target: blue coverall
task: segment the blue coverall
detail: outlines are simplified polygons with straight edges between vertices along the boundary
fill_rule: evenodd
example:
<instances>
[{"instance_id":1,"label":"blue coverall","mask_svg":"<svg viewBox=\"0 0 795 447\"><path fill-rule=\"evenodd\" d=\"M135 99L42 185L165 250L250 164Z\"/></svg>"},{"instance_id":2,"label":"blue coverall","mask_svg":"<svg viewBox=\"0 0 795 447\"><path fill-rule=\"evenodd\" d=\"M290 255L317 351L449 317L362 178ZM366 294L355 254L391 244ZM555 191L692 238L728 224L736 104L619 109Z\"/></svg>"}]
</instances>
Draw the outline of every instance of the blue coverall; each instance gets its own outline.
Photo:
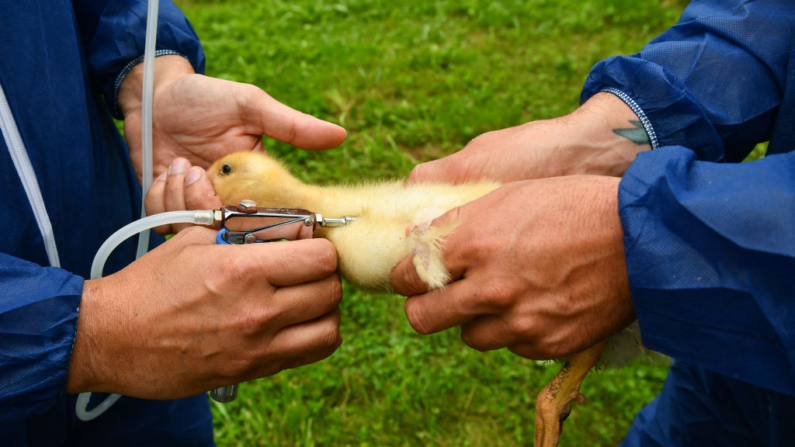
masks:
<instances>
[{"instance_id":1,"label":"blue coverall","mask_svg":"<svg viewBox=\"0 0 795 447\"><path fill-rule=\"evenodd\" d=\"M125 72L143 55L146 11L145 0L24 0L0 0L0 83L32 165L52 226L62 269L50 267L40 231L4 138L0 138L1 221L4 237L0 238L0 446L42 445L118 446L129 445L213 445L211 416L206 394L175 401L149 401L123 397L101 417L85 424L75 418L75 396L65 396L66 377L75 333L83 282L98 247L112 232L140 216L140 187L131 168L127 147L113 124L109 110L116 112L116 89ZM190 23L170 1L161 0L157 50L184 55L200 73L204 67L204 54ZM114 252L104 273L116 271L134 260L135 240L130 240Z\"/></svg>"},{"instance_id":2,"label":"blue coverall","mask_svg":"<svg viewBox=\"0 0 795 447\"><path fill-rule=\"evenodd\" d=\"M644 345L675 358L662 394L638 414L623 446L795 446L795 57L792 53L795 36L795 4L792 0L734 1L701 0L690 3L678 23L632 56L610 58L595 65L587 80L581 98L583 102L600 91L609 91L619 96L639 114L655 149L641 154L631 165L619 185L619 203L631 293L638 316ZM770 141L766 157L758 161L740 163L758 142Z\"/></svg>"},{"instance_id":3,"label":"blue coverall","mask_svg":"<svg viewBox=\"0 0 795 447\"><path fill-rule=\"evenodd\" d=\"M791 55L795 26L795 5L788 0L748 1L693 1L678 24L634 56L608 59L594 67L583 92L583 101L600 91L612 91L637 110L653 140L654 151L642 154L627 172L620 186L620 207L632 294L646 345L676 358L662 394L638 415L624 445L795 445L795 437L787 426L795 420L795 310L795 134L795 62ZM128 61L142 53L144 11L140 2L75 1L74 6L60 2L5 2L0 6L0 28L13 44L0 46L0 78L31 157L54 225L63 270L49 268L38 228L4 144L0 140L0 171L4 180L2 223L8 234L0 243L0 306L0 444L18 445L69 442L87 444L210 444L206 398L157 404L125 397L95 423L81 424L74 419L74 399L64 397L63 392L83 278L97 246L115 229L137 217L138 189L123 145L99 99L99 92L113 105L115 79ZM199 70L204 58L189 26L171 5L163 5L158 47L186 55ZM766 159L736 165L756 142L771 140ZM132 261L132 241L111 258L110 272Z\"/></svg>"}]
</instances>

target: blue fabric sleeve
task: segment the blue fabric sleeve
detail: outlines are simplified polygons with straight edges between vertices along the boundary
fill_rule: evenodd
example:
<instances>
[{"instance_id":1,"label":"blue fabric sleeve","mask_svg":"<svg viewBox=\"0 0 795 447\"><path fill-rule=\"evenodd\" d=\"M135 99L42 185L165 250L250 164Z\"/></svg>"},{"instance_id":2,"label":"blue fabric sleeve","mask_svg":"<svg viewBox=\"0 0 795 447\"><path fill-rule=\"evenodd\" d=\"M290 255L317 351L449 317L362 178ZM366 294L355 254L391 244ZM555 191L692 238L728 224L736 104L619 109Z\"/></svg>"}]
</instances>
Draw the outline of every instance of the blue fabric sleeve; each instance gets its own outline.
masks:
<instances>
[{"instance_id":1,"label":"blue fabric sleeve","mask_svg":"<svg viewBox=\"0 0 795 447\"><path fill-rule=\"evenodd\" d=\"M15 422L45 411L53 405L57 398L64 393L70 359L75 336L83 284L83 279L64 270L51 267L44 267L0 253L0 289L4 293L0 303L0 433L3 427L16 429Z\"/></svg>"},{"instance_id":2,"label":"blue fabric sleeve","mask_svg":"<svg viewBox=\"0 0 795 447\"><path fill-rule=\"evenodd\" d=\"M619 187L619 205L631 293L639 320L644 344L650 348L719 374L795 396L795 223L795 153L773 155L753 162L733 164L698 161L694 152L684 147L665 147L658 150L641 153L625 174Z\"/></svg>"},{"instance_id":3,"label":"blue fabric sleeve","mask_svg":"<svg viewBox=\"0 0 795 447\"><path fill-rule=\"evenodd\" d=\"M74 5L82 38L87 52L91 76L100 89L111 113L117 120L122 118L116 103L119 87L125 76L133 66L141 62L144 54L147 10L147 2L143 0L74 0ZM158 55L171 54L179 54L188 59L197 73L204 73L205 59L201 45L191 25L178 8L169 0L161 0L159 6L157 41L156 47Z\"/></svg>"},{"instance_id":4,"label":"blue fabric sleeve","mask_svg":"<svg viewBox=\"0 0 795 447\"><path fill-rule=\"evenodd\" d=\"M791 45L795 34L795 3L790 0L768 0L760 2L747 0L694 0L685 10L678 23L645 46L639 54L610 58L595 65L587 79L581 97L582 103L600 91L624 92L624 102L635 103L644 112L651 126L646 132L656 135L658 146L679 145L693 149L701 160L718 161L742 161L756 143L769 140L782 100Z\"/></svg>"}]
</instances>

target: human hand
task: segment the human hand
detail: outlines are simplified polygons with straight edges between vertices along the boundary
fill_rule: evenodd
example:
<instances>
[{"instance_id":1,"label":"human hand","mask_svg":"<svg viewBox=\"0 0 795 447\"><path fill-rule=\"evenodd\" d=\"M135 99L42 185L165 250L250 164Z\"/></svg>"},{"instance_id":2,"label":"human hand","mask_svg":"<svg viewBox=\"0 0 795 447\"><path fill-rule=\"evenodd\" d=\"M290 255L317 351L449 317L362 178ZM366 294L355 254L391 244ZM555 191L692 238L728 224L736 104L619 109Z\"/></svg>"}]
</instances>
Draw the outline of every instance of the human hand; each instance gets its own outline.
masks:
<instances>
[{"instance_id":1,"label":"human hand","mask_svg":"<svg viewBox=\"0 0 795 447\"><path fill-rule=\"evenodd\" d=\"M150 399L173 399L197 394L215 388L267 376L326 358L340 346L338 305L342 296L340 280L336 273L336 254L332 244L323 239L233 246L215 244L215 231L194 227L182 232L116 274L85 282L76 337L67 382L67 392L109 392Z\"/></svg>"},{"instance_id":2,"label":"human hand","mask_svg":"<svg viewBox=\"0 0 795 447\"><path fill-rule=\"evenodd\" d=\"M410 257L404 258L393 271L391 279L395 291L409 297L405 304L406 314L413 328L419 333L428 334L461 325L463 341L477 350L492 350L507 347L514 353L533 359L558 358L591 346L624 328L635 319L634 308L630 298L617 201L618 178L596 176L569 176L510 183L475 201L450 211L432 222L432 226L442 227L452 222L460 223L443 241L441 248L445 266L455 280L446 287L428 292L427 286L418 277Z\"/></svg>"},{"instance_id":3,"label":"human hand","mask_svg":"<svg viewBox=\"0 0 795 447\"><path fill-rule=\"evenodd\" d=\"M346 133L343 128L302 113L281 104L258 87L194 74L191 65L181 56L156 57L153 108L153 168L155 178L165 171L175 158L184 157L194 165L205 168L222 156L235 151L262 149L262 134L304 149L326 149L338 146L345 140ZM126 77L120 88L118 101L125 118L124 125L125 135L130 146L130 156L139 179L142 175L141 128L141 95L143 80L143 64L139 64Z\"/></svg>"},{"instance_id":4,"label":"human hand","mask_svg":"<svg viewBox=\"0 0 795 447\"><path fill-rule=\"evenodd\" d=\"M224 205L220 198L216 196L214 188L205 170L198 166L192 166L186 158L178 157L172 161L167 172L163 172L151 185L145 199L146 215L152 215L168 211L173 211L207 209L219 209ZM162 235L176 233L186 228L193 226L192 224L174 224L155 227L154 231Z\"/></svg>"},{"instance_id":5,"label":"human hand","mask_svg":"<svg viewBox=\"0 0 795 447\"><path fill-rule=\"evenodd\" d=\"M598 93L572 114L550 120L530 122L519 126L486 133L475 138L463 149L447 157L418 165L412 170L408 183L432 181L457 184L485 179L506 183L516 181L565 175L584 174L622 176L639 151L651 149L644 130L631 123L638 120L637 115L622 101L610 93Z\"/></svg>"}]
</instances>

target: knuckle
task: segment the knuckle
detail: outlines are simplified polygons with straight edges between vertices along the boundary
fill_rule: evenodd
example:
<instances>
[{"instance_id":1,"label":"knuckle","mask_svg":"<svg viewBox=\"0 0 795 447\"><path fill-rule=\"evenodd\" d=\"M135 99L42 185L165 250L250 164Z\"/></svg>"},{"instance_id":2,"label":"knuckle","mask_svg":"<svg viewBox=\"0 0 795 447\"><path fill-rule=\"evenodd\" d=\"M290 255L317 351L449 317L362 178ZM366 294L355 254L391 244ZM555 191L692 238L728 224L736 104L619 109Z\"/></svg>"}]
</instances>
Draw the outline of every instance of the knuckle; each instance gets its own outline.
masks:
<instances>
[{"instance_id":1,"label":"knuckle","mask_svg":"<svg viewBox=\"0 0 795 447\"><path fill-rule=\"evenodd\" d=\"M298 126L296 120L293 120L289 122L288 134L286 138L288 144L296 141L298 133Z\"/></svg>"},{"instance_id":2,"label":"knuckle","mask_svg":"<svg viewBox=\"0 0 795 447\"><path fill-rule=\"evenodd\" d=\"M252 268L252 263L245 256L231 256L224 260L224 268L222 271L226 278L233 278L238 281L247 282L253 275L248 274Z\"/></svg>"},{"instance_id":3,"label":"knuckle","mask_svg":"<svg viewBox=\"0 0 795 447\"><path fill-rule=\"evenodd\" d=\"M263 281L258 281L258 275L251 273L253 263L241 256L224 256L213 260L214 266L222 266L222 268L211 268L207 270L203 276L206 287L216 295L226 295L230 293L245 293L254 294L262 292ZM195 256L201 256L198 252Z\"/></svg>"},{"instance_id":4,"label":"knuckle","mask_svg":"<svg viewBox=\"0 0 795 447\"><path fill-rule=\"evenodd\" d=\"M468 243L468 246L465 254L468 259L474 262L482 261L488 259L499 245L492 242L489 238L484 236L471 239ZM461 219L456 214L454 218Z\"/></svg>"},{"instance_id":5,"label":"knuckle","mask_svg":"<svg viewBox=\"0 0 795 447\"><path fill-rule=\"evenodd\" d=\"M266 323L273 319L273 314L267 306L257 312L243 311L239 313L233 326L236 333L247 339L255 338L262 332L262 328L268 324Z\"/></svg>"},{"instance_id":6,"label":"knuckle","mask_svg":"<svg viewBox=\"0 0 795 447\"><path fill-rule=\"evenodd\" d=\"M317 347L321 349L326 349L334 347L336 344L340 334L339 331L339 327L337 323L330 321L323 327L318 338Z\"/></svg>"},{"instance_id":7,"label":"knuckle","mask_svg":"<svg viewBox=\"0 0 795 447\"><path fill-rule=\"evenodd\" d=\"M331 300L332 306L338 306L342 302L343 296L343 292L341 282L339 275L332 275L330 282L329 289Z\"/></svg>"},{"instance_id":8,"label":"knuckle","mask_svg":"<svg viewBox=\"0 0 795 447\"><path fill-rule=\"evenodd\" d=\"M239 106L244 109L249 106L251 99L255 98L262 93L264 93L260 88L252 84L246 83L238 83L236 85L238 93L236 100Z\"/></svg>"},{"instance_id":9,"label":"knuckle","mask_svg":"<svg viewBox=\"0 0 795 447\"><path fill-rule=\"evenodd\" d=\"M540 337L539 347L541 352L548 358L560 358L571 354L583 348L582 346L577 346L578 337L563 331L548 332L542 337Z\"/></svg>"},{"instance_id":10,"label":"knuckle","mask_svg":"<svg viewBox=\"0 0 795 447\"><path fill-rule=\"evenodd\" d=\"M509 309L515 304L516 298L511 287L498 280L494 280L483 288L483 297L491 307L498 309Z\"/></svg>"},{"instance_id":11,"label":"knuckle","mask_svg":"<svg viewBox=\"0 0 795 447\"><path fill-rule=\"evenodd\" d=\"M537 323L535 319L524 315L520 315L509 319L507 323L509 331L519 340L526 341L536 338L536 331Z\"/></svg>"}]
</instances>

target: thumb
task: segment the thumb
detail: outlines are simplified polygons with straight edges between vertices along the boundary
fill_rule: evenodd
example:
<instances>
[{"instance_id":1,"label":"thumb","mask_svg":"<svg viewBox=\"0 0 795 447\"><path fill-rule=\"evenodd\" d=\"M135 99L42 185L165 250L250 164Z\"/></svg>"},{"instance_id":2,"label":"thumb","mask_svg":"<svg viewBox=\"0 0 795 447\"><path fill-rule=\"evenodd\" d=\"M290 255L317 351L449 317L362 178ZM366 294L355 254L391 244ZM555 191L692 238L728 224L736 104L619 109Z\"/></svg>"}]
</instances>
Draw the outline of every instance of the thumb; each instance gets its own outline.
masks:
<instances>
[{"instance_id":1,"label":"thumb","mask_svg":"<svg viewBox=\"0 0 795 447\"><path fill-rule=\"evenodd\" d=\"M409 184L427 182L441 182L455 184L459 184L481 180L487 178L498 180L500 179L487 175L485 168L489 163L490 147L487 143L491 140L484 135L473 140L465 147L459 151L443 158L420 164L413 169L407 182Z\"/></svg>"},{"instance_id":2,"label":"thumb","mask_svg":"<svg viewBox=\"0 0 795 447\"><path fill-rule=\"evenodd\" d=\"M468 181L468 176L467 157L461 152L457 152L446 157L439 159L423 163L414 167L407 180L407 184L429 182L459 184L464 183Z\"/></svg>"},{"instance_id":3,"label":"thumb","mask_svg":"<svg viewBox=\"0 0 795 447\"><path fill-rule=\"evenodd\" d=\"M347 134L344 128L295 110L279 102L257 87L251 86L245 98L243 111L249 123L260 133L288 144L301 148L310 150L329 149L339 146L346 138Z\"/></svg>"}]
</instances>

